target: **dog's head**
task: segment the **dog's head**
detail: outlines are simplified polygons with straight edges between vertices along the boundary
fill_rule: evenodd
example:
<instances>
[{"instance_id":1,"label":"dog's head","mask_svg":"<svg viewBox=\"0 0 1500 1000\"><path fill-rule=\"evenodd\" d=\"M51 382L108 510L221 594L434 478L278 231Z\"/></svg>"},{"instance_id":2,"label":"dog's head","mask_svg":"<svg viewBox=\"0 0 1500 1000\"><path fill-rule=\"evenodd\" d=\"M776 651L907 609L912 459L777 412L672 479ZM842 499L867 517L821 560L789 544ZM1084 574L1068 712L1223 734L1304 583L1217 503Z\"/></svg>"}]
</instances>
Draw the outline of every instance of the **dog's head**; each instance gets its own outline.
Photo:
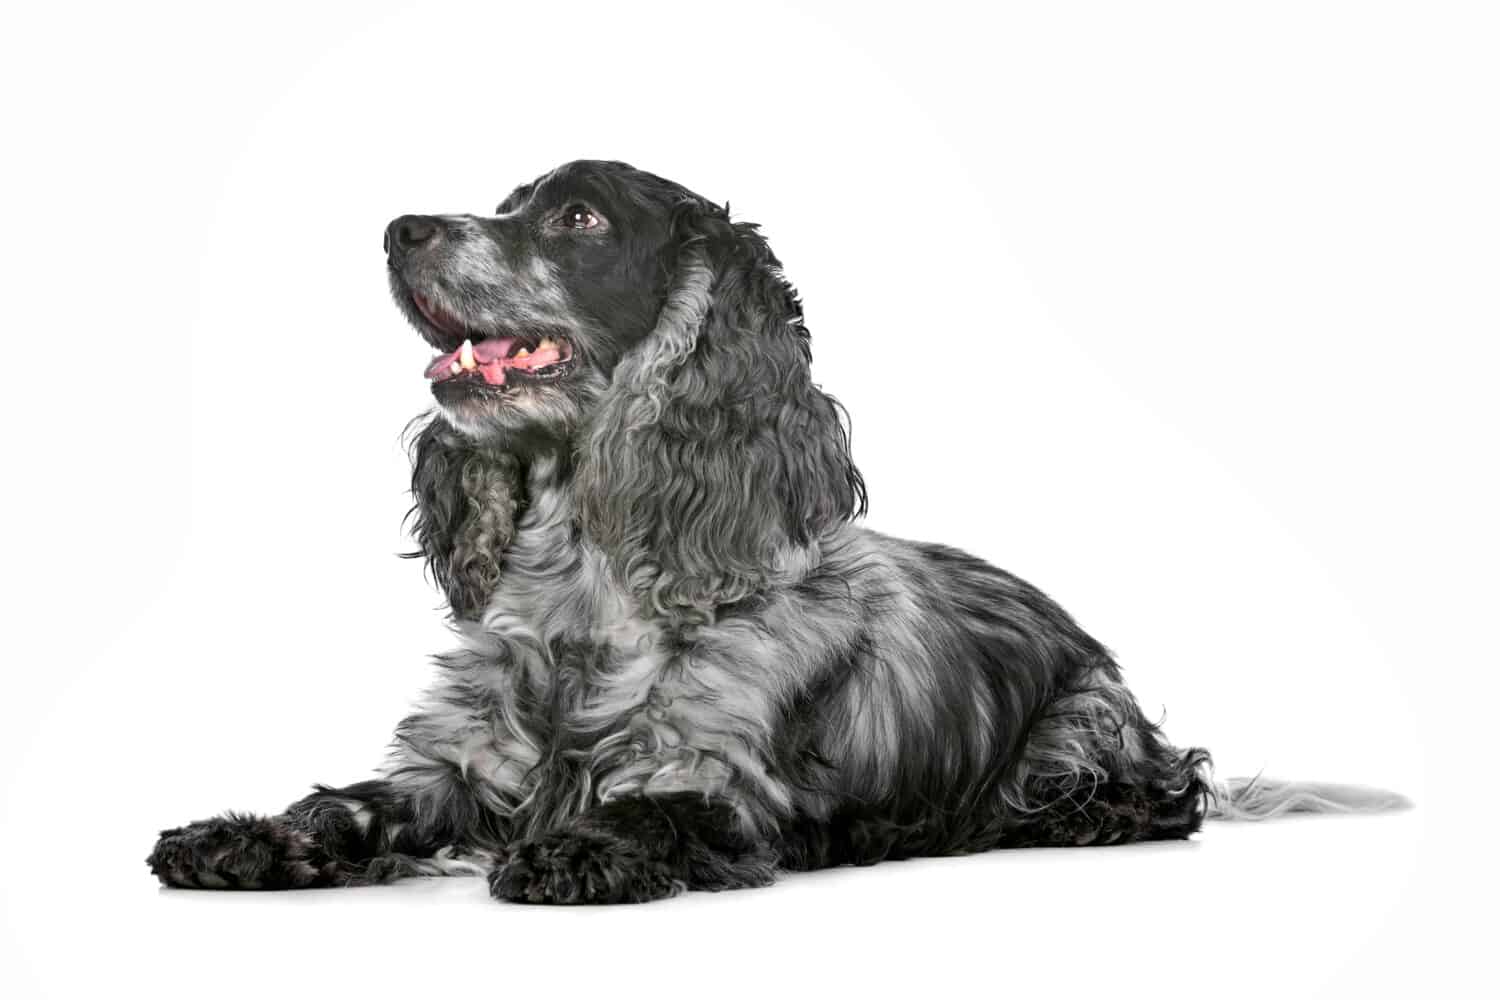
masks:
<instances>
[{"instance_id":1,"label":"dog's head","mask_svg":"<svg viewBox=\"0 0 1500 1000\"><path fill-rule=\"evenodd\" d=\"M578 429L625 352L653 328L670 281L680 211L706 202L680 187L620 163L581 161L565 165L509 194L493 215L404 215L389 223L385 236L388 272L394 298L420 333L439 352L425 372L446 420L474 440L502 439L509 445L527 444L526 438L568 436Z\"/></svg>"},{"instance_id":2,"label":"dog's head","mask_svg":"<svg viewBox=\"0 0 1500 1000\"><path fill-rule=\"evenodd\" d=\"M524 454L559 441L576 460L580 519L594 540L610 552L625 579L660 604L701 606L745 596L828 526L864 509L864 486L851 459L841 409L811 381L809 340L796 295L754 224L731 222L727 211L675 183L618 162L571 162L512 192L491 216L402 216L387 226L386 249L392 290L399 306L438 354L426 369L445 424L475 447Z\"/></svg>"}]
</instances>

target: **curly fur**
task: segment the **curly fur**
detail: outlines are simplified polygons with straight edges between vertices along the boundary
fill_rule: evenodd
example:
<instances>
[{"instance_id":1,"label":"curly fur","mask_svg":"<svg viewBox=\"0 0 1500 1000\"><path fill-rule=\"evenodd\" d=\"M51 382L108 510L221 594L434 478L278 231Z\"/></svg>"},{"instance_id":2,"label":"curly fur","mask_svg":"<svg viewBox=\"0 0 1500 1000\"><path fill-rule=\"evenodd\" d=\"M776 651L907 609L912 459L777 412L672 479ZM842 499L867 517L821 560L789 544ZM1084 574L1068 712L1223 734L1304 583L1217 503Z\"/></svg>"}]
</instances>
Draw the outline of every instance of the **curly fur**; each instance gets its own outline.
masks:
<instances>
[{"instance_id":1,"label":"curly fur","mask_svg":"<svg viewBox=\"0 0 1500 1000\"><path fill-rule=\"evenodd\" d=\"M523 485L516 456L471 443L442 422L430 422L418 426L411 439L412 478L411 489L415 502L408 517L420 550L407 556L424 558L435 583L443 590L455 617L475 618L500 579L503 553L513 539L516 516L523 504Z\"/></svg>"},{"instance_id":2,"label":"curly fur","mask_svg":"<svg viewBox=\"0 0 1500 1000\"><path fill-rule=\"evenodd\" d=\"M677 280L652 337L616 368L613 386L582 445L577 482L581 523L596 542L610 551L635 593L657 612L701 612L742 599L766 587L782 569L788 555L815 543L829 528L865 510L864 482L853 464L841 411L810 379L810 341L798 299L754 225L730 222L726 213L696 204L679 214Z\"/></svg>"},{"instance_id":3,"label":"curly fur","mask_svg":"<svg viewBox=\"0 0 1500 1000\"><path fill-rule=\"evenodd\" d=\"M497 899L539 903L642 902L682 891L767 885L777 871L1005 847L1098 845L1190 836L1209 815L1246 819L1291 810L1377 809L1401 805L1399 798L1335 786L1211 781L1206 751L1172 746L1139 709L1110 653L1046 595L1013 575L952 548L886 537L857 523L866 501L842 408L811 379L809 338L797 296L757 228L680 186L619 163L579 161L516 189L491 216L404 217L392 224L388 269L396 301L433 347L451 353L463 337L562 336L574 352L564 377L500 388L436 381L437 411L413 426L412 522L420 553L449 603L459 641L418 709L398 726L392 755L378 780L316 791L273 818L229 815L164 832L148 863L165 885L201 888L292 888L485 871Z\"/></svg>"}]
</instances>

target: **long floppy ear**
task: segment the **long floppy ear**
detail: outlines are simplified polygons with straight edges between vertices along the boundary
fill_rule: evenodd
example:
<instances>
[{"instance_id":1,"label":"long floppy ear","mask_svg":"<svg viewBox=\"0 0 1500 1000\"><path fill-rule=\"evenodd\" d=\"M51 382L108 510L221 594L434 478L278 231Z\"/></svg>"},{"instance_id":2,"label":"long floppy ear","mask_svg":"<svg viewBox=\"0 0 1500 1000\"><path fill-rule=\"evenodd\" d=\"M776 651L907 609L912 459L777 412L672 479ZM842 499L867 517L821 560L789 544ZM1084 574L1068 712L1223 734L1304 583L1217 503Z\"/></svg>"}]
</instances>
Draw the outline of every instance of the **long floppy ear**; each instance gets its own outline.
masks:
<instances>
[{"instance_id":1,"label":"long floppy ear","mask_svg":"<svg viewBox=\"0 0 1500 1000\"><path fill-rule=\"evenodd\" d=\"M451 429L441 417L434 417L409 435L413 467L411 487L414 503L407 517L420 550L403 555L426 558L428 571L445 594L455 619L475 619L481 614L500 576L502 554L514 536L516 517L523 502L523 485L519 461L511 454L480 448Z\"/></svg>"},{"instance_id":2,"label":"long floppy ear","mask_svg":"<svg viewBox=\"0 0 1500 1000\"><path fill-rule=\"evenodd\" d=\"M742 599L806 561L806 550L832 527L865 511L865 486L852 460L842 408L811 381L809 338L796 294L755 225L730 222L727 210L693 198L677 208L668 297L653 332L622 359L579 453L578 479L581 526L605 550L630 588L656 611L702 618L718 606Z\"/></svg>"}]
</instances>

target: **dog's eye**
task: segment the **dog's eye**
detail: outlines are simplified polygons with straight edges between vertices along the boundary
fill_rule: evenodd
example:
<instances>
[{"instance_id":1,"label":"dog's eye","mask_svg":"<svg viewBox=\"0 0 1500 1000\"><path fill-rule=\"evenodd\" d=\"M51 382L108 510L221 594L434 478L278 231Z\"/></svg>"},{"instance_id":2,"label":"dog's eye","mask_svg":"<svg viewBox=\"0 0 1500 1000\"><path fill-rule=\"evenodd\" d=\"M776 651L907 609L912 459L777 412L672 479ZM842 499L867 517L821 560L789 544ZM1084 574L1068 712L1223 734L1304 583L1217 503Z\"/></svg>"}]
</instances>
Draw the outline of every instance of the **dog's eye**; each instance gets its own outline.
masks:
<instances>
[{"instance_id":1,"label":"dog's eye","mask_svg":"<svg viewBox=\"0 0 1500 1000\"><path fill-rule=\"evenodd\" d=\"M587 206L580 204L574 204L565 208L559 221L563 227L579 230L591 229L597 227L601 220Z\"/></svg>"}]
</instances>

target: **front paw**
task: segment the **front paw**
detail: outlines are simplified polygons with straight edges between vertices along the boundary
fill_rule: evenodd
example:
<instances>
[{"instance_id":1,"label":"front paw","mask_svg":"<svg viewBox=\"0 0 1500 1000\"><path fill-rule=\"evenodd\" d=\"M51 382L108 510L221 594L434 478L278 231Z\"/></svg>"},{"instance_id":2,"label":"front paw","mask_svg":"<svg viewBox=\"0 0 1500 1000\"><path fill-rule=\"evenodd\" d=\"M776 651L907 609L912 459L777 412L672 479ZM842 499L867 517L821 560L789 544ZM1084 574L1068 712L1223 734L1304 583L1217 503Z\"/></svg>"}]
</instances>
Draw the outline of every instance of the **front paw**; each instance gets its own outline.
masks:
<instances>
[{"instance_id":1,"label":"front paw","mask_svg":"<svg viewBox=\"0 0 1500 1000\"><path fill-rule=\"evenodd\" d=\"M643 902L673 895L685 888L682 881L674 877L667 865L650 857L638 843L603 833L557 832L512 845L499 859L489 876L491 894L498 899L517 902L561 904Z\"/></svg>"},{"instance_id":2,"label":"front paw","mask_svg":"<svg viewBox=\"0 0 1500 1000\"><path fill-rule=\"evenodd\" d=\"M146 862L164 885L187 888L242 889L289 889L329 883L334 866L326 860L311 837L280 819L231 814L163 832Z\"/></svg>"}]
</instances>

